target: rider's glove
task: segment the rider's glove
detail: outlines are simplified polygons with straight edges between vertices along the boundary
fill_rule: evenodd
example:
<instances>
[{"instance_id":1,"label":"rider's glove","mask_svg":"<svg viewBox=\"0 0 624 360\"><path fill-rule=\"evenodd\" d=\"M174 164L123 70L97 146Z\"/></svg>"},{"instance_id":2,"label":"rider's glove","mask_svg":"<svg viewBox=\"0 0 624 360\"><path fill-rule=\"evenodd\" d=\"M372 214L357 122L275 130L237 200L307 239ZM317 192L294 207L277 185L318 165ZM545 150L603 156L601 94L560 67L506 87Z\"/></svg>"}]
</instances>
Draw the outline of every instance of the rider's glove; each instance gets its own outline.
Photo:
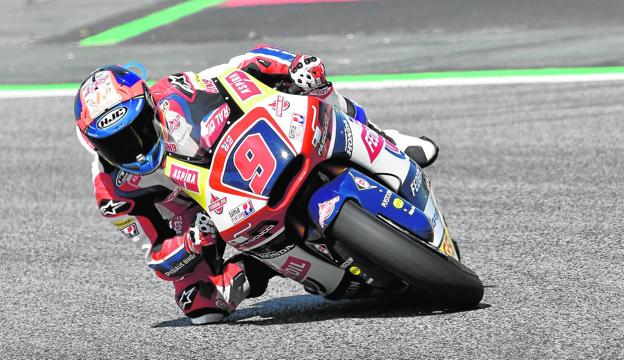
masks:
<instances>
[{"instance_id":1,"label":"rider's glove","mask_svg":"<svg viewBox=\"0 0 624 360\"><path fill-rule=\"evenodd\" d=\"M207 246L215 245L218 239L218 232L212 220L205 212L200 212L196 214L193 225L187 231L185 239L185 249L196 254L201 254L202 247Z\"/></svg>"},{"instance_id":2,"label":"rider's glove","mask_svg":"<svg viewBox=\"0 0 624 360\"><path fill-rule=\"evenodd\" d=\"M301 89L303 93L308 94L314 90L322 87L328 84L326 77L324 64L322 62L319 58L312 56L299 54L293 60L289 68L289 73L295 85Z\"/></svg>"}]
</instances>

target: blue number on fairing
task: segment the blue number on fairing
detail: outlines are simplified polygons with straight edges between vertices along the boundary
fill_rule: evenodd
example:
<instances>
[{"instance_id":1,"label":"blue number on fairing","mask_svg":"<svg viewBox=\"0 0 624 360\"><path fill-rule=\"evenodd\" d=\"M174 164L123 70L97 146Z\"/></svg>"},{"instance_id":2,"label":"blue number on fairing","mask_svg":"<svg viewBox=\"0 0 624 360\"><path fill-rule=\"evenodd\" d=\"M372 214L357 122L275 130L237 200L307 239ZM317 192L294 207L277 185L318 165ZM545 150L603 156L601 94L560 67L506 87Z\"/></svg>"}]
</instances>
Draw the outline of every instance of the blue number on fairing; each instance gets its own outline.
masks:
<instances>
[{"instance_id":1,"label":"blue number on fairing","mask_svg":"<svg viewBox=\"0 0 624 360\"><path fill-rule=\"evenodd\" d=\"M230 151L226 164L223 177L223 182L228 185L249 192L264 196L268 195L278 177L289 162L293 159L294 155L279 135L264 121L259 121L241 136L241 140Z\"/></svg>"}]
</instances>

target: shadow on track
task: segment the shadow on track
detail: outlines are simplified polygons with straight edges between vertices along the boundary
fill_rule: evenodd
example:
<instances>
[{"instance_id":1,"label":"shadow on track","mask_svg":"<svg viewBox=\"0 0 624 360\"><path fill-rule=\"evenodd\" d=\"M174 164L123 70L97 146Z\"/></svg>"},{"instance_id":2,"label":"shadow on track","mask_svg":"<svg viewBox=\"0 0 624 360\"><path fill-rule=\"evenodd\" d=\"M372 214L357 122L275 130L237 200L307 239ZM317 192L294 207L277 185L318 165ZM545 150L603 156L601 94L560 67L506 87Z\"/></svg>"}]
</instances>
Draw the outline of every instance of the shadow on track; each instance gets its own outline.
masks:
<instances>
[{"instance_id":1,"label":"shadow on track","mask_svg":"<svg viewBox=\"0 0 624 360\"><path fill-rule=\"evenodd\" d=\"M266 325L304 323L342 318L381 318L427 316L432 316L485 309L492 306L483 302L474 309L462 310L450 310L424 302L416 303L411 299L383 298L372 298L364 299L331 301L315 295L297 295L258 302L248 307L239 309L233 314L224 319L220 324L237 325ZM193 326L188 318L184 317L165 321L153 325L152 328L169 327L176 327Z\"/></svg>"}]
</instances>

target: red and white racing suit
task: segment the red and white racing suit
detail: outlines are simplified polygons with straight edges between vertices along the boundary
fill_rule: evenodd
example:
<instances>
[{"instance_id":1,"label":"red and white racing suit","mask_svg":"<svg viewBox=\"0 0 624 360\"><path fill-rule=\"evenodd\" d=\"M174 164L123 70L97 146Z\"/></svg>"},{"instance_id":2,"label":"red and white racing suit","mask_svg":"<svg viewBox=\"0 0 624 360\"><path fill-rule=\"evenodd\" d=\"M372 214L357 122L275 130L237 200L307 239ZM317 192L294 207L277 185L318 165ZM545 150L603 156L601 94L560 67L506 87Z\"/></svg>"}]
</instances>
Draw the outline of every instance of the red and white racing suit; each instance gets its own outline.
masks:
<instances>
[{"instance_id":1,"label":"red and white racing suit","mask_svg":"<svg viewBox=\"0 0 624 360\"><path fill-rule=\"evenodd\" d=\"M154 172L144 176L130 174L111 165L101 158L84 142L82 143L96 156L92 166L95 195L100 212L108 220L128 239L145 251L147 264L155 271L157 276L174 284L176 304L196 324L215 322L232 312L244 298L262 294L270 277L275 273L255 259L240 254L225 262L221 261L225 244L217 236L198 249L193 249L188 240L189 230L193 227L196 216L202 212L199 206L179 191L178 186L165 176L162 167ZM158 115L171 126L185 127L184 121L202 121L208 114L217 110L218 102L212 103L208 94L217 88L210 89L210 79L190 72L164 77L149 89L158 110ZM248 53L232 59L229 64L241 68L272 87L292 80L289 74L289 67L296 56L283 50L264 46L259 46ZM318 89L315 95L341 106L346 111L353 112L353 105L335 92L330 85ZM184 119L184 109L192 114L192 119ZM199 97L198 92L199 87L204 90Z\"/></svg>"}]
</instances>

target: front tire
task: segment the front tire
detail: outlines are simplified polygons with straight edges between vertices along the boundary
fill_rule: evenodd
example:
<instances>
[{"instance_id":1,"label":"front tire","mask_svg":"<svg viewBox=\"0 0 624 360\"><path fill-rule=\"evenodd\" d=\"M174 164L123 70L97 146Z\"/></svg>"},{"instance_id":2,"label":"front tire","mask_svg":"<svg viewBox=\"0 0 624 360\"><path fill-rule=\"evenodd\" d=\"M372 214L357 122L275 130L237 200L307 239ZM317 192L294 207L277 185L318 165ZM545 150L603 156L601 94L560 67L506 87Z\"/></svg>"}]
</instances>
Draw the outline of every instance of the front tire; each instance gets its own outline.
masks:
<instances>
[{"instance_id":1,"label":"front tire","mask_svg":"<svg viewBox=\"0 0 624 360\"><path fill-rule=\"evenodd\" d=\"M445 256L416 238L412 238L394 228L380 219L372 215L352 201L346 201L342 207L333 224L328 231L328 235L337 241L343 242L347 247L368 258L372 263L393 274L411 285L416 290L423 293L430 299L439 301L445 305L454 308L473 308L478 305L483 296L483 284L476 274L470 269L453 258Z\"/></svg>"}]
</instances>

